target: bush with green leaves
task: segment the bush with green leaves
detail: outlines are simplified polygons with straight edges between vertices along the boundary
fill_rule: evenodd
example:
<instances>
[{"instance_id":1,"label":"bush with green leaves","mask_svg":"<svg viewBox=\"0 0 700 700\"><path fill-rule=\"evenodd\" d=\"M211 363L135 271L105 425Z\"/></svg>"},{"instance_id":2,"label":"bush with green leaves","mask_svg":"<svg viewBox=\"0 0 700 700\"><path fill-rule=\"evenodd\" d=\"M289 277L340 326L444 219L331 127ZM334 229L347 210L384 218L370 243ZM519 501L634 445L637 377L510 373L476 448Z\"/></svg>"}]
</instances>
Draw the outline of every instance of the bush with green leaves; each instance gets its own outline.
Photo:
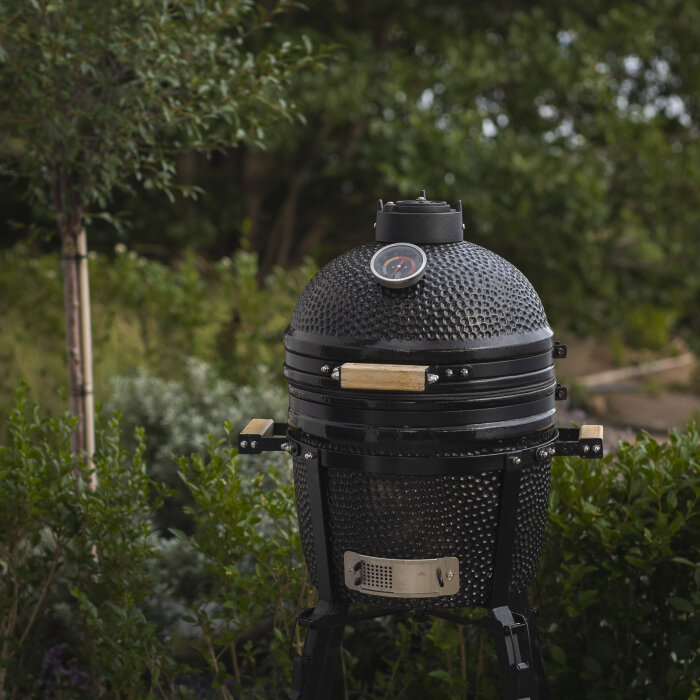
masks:
<instances>
[{"instance_id":1,"label":"bush with green leaves","mask_svg":"<svg viewBox=\"0 0 700 700\"><path fill-rule=\"evenodd\" d=\"M46 418L20 395L8 418L8 439L0 451L0 685L8 698L269 698L285 698L290 672L287 644L298 652L304 639L293 623L297 612L316 601L303 564L287 456L278 465L245 462L235 453L231 422L190 456L178 457L177 466L187 497L192 534L173 529L171 538L162 538L151 523L161 491L144 466L145 438L140 433L133 448L125 449L116 419L102 427L94 466L101 478L96 491L87 488L88 471L76 463L69 447L70 417ZM626 700L697 700L700 663L700 435L692 427L659 444L646 434L604 460L556 459L553 466L550 520L540 568L541 627L546 669L555 697L588 700L619 698ZM426 697L495 700L499 695L492 642L480 631L437 620L393 616L347 626L335 696L355 700L422 700Z\"/></svg>"},{"instance_id":2,"label":"bush with green leaves","mask_svg":"<svg viewBox=\"0 0 700 700\"><path fill-rule=\"evenodd\" d=\"M658 443L647 435L640 436L634 444L621 443L617 454L600 461L555 460L548 540L541 567L544 641L549 650L548 669L559 696L595 700L614 697L644 700L687 700L700 673L700 434L693 426L684 432L671 432L668 442Z\"/></svg>"},{"instance_id":3,"label":"bush with green leaves","mask_svg":"<svg viewBox=\"0 0 700 700\"><path fill-rule=\"evenodd\" d=\"M146 457L150 475L173 491L157 514L157 521L165 533L170 526L192 533L193 520L182 511L184 503L191 504L191 498L178 474L177 455L205 454L209 434L216 440L226 437L224 424L229 423L239 432L252 417L272 417L281 421L286 415L286 394L265 369L259 366L250 377L256 386L240 386L220 377L211 366L196 358L189 358L179 379L165 380L144 369L113 379L110 410L118 409L126 425L132 428L143 427L146 434ZM266 473L272 468L280 470L284 463L283 453L269 453L256 457L240 456L240 467L250 483L257 475Z\"/></svg>"},{"instance_id":4,"label":"bush with green leaves","mask_svg":"<svg viewBox=\"0 0 700 700\"><path fill-rule=\"evenodd\" d=\"M118 245L114 257L94 256L90 259L95 355L95 391L97 400L105 402L110 393L110 379L144 367L165 379L181 377L188 357L196 356L212 365L221 376L240 385L254 385L258 380L258 366L269 367L274 381L282 385L284 349L280 341L300 292L315 270L311 261L289 272L277 269L260 281L257 256L244 250L211 264L190 254L170 266L137 255ZM33 256L28 245L20 244L11 249L0 251L0 296L13 301L0 310L0 410L9 406L12 390L22 378L31 386L33 396L54 413L61 410L59 388L65 384L65 344L58 255Z\"/></svg>"},{"instance_id":5,"label":"bush with green leaves","mask_svg":"<svg viewBox=\"0 0 700 700\"><path fill-rule=\"evenodd\" d=\"M143 461L143 436L139 434L135 451L125 452L116 417L99 432L98 448L91 468L78 461L69 444L75 420L67 414L55 419L45 418L37 407L28 407L24 391L20 391L8 419L8 440L0 452L0 697L35 697L46 694L58 697L145 697L170 662L155 625L144 617L143 606L149 588L146 563L156 555L151 518L150 482ZM90 486L92 468L100 479L95 491Z\"/></svg>"},{"instance_id":6,"label":"bush with green leaves","mask_svg":"<svg viewBox=\"0 0 700 700\"><path fill-rule=\"evenodd\" d=\"M0 450L0 697L117 698L171 697L176 698L229 697L243 687L248 697L278 697L289 680L289 662L284 655L297 611L311 602L294 510L293 491L285 462L280 469L260 467L255 474L238 459L232 446L208 436L200 452L179 460L180 475L191 498L190 514L196 527L192 537L174 529L175 538L165 539L157 534L152 517L159 507L162 487L148 476L144 460L146 448L143 430L137 430L134 449L125 449L118 417L101 426L93 465L99 479L96 490L90 488L90 469L77 462L70 448L71 417L48 418L20 392L8 418L8 440ZM229 424L221 430L230 439Z\"/></svg>"},{"instance_id":7,"label":"bush with green leaves","mask_svg":"<svg viewBox=\"0 0 700 700\"><path fill-rule=\"evenodd\" d=\"M293 633L298 646L302 642L294 623L300 610L313 604L313 594L305 569L296 517L294 493L288 474L291 467L287 463L279 470L272 467L253 476L236 458L231 443L233 435L231 425L226 424L227 440L222 443L210 439L206 456L197 454L179 460L180 474L195 504L186 508L197 526L191 540L183 532L176 532L179 539L186 541L201 555L210 584L206 591L191 603L189 613L182 618L202 632L196 646L206 664L215 688L220 688L222 698L244 697L251 700L286 697L291 677L291 662L287 653Z\"/></svg>"}]
</instances>

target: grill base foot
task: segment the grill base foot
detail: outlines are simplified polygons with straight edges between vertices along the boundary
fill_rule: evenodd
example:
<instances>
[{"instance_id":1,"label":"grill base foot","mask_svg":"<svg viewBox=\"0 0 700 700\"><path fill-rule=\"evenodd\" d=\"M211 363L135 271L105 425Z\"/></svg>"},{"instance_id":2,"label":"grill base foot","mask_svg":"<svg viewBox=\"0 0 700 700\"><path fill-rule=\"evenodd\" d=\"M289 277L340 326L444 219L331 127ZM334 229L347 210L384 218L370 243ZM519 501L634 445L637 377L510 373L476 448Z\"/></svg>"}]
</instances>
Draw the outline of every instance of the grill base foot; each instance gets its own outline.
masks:
<instances>
[{"instance_id":1,"label":"grill base foot","mask_svg":"<svg viewBox=\"0 0 700 700\"><path fill-rule=\"evenodd\" d=\"M493 635L498 658L503 700L551 700L541 655L537 622L537 611L530 608L525 594L516 597L512 604L491 609L491 617L474 620L461 617L439 609L420 611L420 615L430 615L462 625L474 625L486 629ZM293 658L292 688L288 696L290 700L328 700L331 696L332 685L346 623L414 610L383 610L348 619L348 604L320 600L315 608L303 611L296 622L307 630L302 654Z\"/></svg>"},{"instance_id":2,"label":"grill base foot","mask_svg":"<svg viewBox=\"0 0 700 700\"><path fill-rule=\"evenodd\" d=\"M329 700L331 689L341 647L348 606L344 603L334 603L320 600L315 608L303 611L296 620L298 625L308 628L302 653L293 658L292 687L288 696L289 700Z\"/></svg>"}]
</instances>

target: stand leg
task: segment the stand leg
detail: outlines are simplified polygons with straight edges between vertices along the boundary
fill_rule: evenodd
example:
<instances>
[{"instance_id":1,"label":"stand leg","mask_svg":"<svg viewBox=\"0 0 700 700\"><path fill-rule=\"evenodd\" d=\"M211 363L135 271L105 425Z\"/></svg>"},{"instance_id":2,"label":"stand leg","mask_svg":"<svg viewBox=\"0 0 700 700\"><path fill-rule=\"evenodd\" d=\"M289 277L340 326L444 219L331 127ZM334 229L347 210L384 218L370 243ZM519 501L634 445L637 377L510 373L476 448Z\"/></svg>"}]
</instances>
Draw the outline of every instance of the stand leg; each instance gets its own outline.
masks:
<instances>
[{"instance_id":1,"label":"stand leg","mask_svg":"<svg viewBox=\"0 0 700 700\"><path fill-rule=\"evenodd\" d=\"M330 697L335 669L339 656L339 651L342 641L348 605L344 603L334 603L320 600L315 608L302 612L298 619L298 625L308 628L302 654L293 658L292 688L288 696L290 700L326 700Z\"/></svg>"},{"instance_id":2,"label":"stand leg","mask_svg":"<svg viewBox=\"0 0 700 700\"><path fill-rule=\"evenodd\" d=\"M500 625L500 630L495 635L495 645L498 658L504 700L549 700L549 693L539 646L536 615L529 607L526 596L521 596L515 605L523 611L513 611L507 606L500 606L492 610L493 619Z\"/></svg>"},{"instance_id":3,"label":"stand leg","mask_svg":"<svg viewBox=\"0 0 700 700\"><path fill-rule=\"evenodd\" d=\"M512 608L523 616L528 621L530 642L532 671L533 697L539 700L550 700L550 695L541 652L538 619L539 611L530 607L527 594L523 593L514 597Z\"/></svg>"}]
</instances>

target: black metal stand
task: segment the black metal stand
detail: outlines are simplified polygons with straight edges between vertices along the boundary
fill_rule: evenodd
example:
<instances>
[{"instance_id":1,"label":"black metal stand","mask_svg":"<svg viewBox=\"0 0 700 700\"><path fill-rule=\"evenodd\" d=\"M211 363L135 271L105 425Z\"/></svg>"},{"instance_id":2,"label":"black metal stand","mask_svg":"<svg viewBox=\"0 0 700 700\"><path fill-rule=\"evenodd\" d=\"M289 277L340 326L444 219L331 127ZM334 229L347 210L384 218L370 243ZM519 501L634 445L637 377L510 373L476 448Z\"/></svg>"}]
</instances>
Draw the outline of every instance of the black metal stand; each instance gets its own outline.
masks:
<instances>
[{"instance_id":1,"label":"black metal stand","mask_svg":"<svg viewBox=\"0 0 700 700\"><path fill-rule=\"evenodd\" d=\"M503 697L507 700L549 700L549 693L539 646L539 640L537 636L536 615L531 610L527 615L513 611L507 606L492 609L493 619L501 628L495 634L495 645L499 663ZM527 600L524 596L524 604L527 608Z\"/></svg>"},{"instance_id":2,"label":"black metal stand","mask_svg":"<svg viewBox=\"0 0 700 700\"><path fill-rule=\"evenodd\" d=\"M513 605L524 612L511 610L510 606L502 606L491 610L491 617L474 620L463 618L441 610L431 610L430 615L462 625L479 626L493 635L499 666L503 700L549 700L550 697L540 650L537 623L537 611L529 608L527 597L524 593Z\"/></svg>"},{"instance_id":3,"label":"black metal stand","mask_svg":"<svg viewBox=\"0 0 700 700\"><path fill-rule=\"evenodd\" d=\"M297 619L297 623L308 630L307 631L302 654L293 658L292 687L288 697L292 700L328 700L330 693L342 641L348 606L344 603L339 604L320 600L315 608L303 611Z\"/></svg>"},{"instance_id":4,"label":"black metal stand","mask_svg":"<svg viewBox=\"0 0 700 700\"><path fill-rule=\"evenodd\" d=\"M321 475L318 451L312 448L305 448L304 456L306 463L312 525L314 534L315 559L317 568L317 581L320 598L315 608L303 611L297 618L297 624L307 629L302 654L293 658L292 687L288 697L292 700L328 700L340 651L348 607L347 603L333 602L330 567L322 492Z\"/></svg>"},{"instance_id":5,"label":"black metal stand","mask_svg":"<svg viewBox=\"0 0 700 700\"><path fill-rule=\"evenodd\" d=\"M511 595L510 590L516 514L518 505L522 468L534 462L550 459L556 454L576 454L585 458L602 456L602 430L597 426L588 426L596 430L559 429L559 438L537 448L507 455L493 455L490 459L503 460L504 473L495 557L494 580L490 604L491 617L474 620L454 615L442 609L420 611L421 616L427 614L462 625L473 625L488 630L494 637L504 700L550 700L540 649L536 610L530 608L526 593ZM395 614L410 613L411 609L390 609L348 618L348 603L333 600L321 467L320 463L322 451L282 437L287 426L268 419L260 419L256 422L264 425L264 432L255 432L253 420L240 435L239 452L246 454L256 454L268 450L286 450L305 459L319 602L314 608L303 611L297 618L297 624L307 630L302 653L293 658L292 687L288 697L292 700L329 700L346 622ZM489 457L478 456L481 462Z\"/></svg>"},{"instance_id":6,"label":"black metal stand","mask_svg":"<svg viewBox=\"0 0 700 700\"><path fill-rule=\"evenodd\" d=\"M427 614L463 625L475 625L486 629L493 635L498 659L504 700L550 700L539 645L535 611L530 609L525 593L511 599L508 589L511 575L515 521L513 515L517 509L521 475L521 461L510 456L505 463L495 561L495 571L491 605L491 617L475 620L460 617L438 609L428 610ZM333 601L319 452L313 448L303 447L313 530L317 579L320 598L316 607L302 612L296 622L307 630L302 654L293 658L292 688L289 695L290 700L329 700L347 617L348 604ZM370 618L411 611L407 610L385 610L353 619Z\"/></svg>"},{"instance_id":7,"label":"black metal stand","mask_svg":"<svg viewBox=\"0 0 700 700\"><path fill-rule=\"evenodd\" d=\"M530 609L524 595L513 605L524 612L513 610L507 605L491 609L491 617L474 620L451 614L441 609L421 611L421 615L430 615L461 625L479 626L493 635L498 660L503 700L550 700L539 644L537 625L537 611ZM292 700L329 700L346 622L409 612L409 610L391 609L351 618L347 617L348 605L320 600L316 607L302 612L297 621L307 632L302 654L293 658L292 687L288 697Z\"/></svg>"}]
</instances>

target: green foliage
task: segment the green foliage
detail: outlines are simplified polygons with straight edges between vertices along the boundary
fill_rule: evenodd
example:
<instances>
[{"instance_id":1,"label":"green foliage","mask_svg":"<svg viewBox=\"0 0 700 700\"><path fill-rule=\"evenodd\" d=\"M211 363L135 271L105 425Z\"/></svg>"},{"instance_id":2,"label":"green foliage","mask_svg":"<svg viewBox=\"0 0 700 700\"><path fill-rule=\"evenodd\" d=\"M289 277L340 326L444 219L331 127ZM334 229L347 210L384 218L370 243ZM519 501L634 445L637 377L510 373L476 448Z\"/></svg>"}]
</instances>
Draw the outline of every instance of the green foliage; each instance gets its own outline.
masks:
<instances>
[{"instance_id":1,"label":"green foliage","mask_svg":"<svg viewBox=\"0 0 700 700\"><path fill-rule=\"evenodd\" d=\"M671 332L677 316L676 312L656 307L649 304L642 304L628 312L625 332L625 337L629 344L638 348L648 348L656 350L663 350L669 347L671 340Z\"/></svg>"},{"instance_id":2,"label":"green foliage","mask_svg":"<svg viewBox=\"0 0 700 700\"><path fill-rule=\"evenodd\" d=\"M48 420L20 394L8 418L8 438L0 453L0 686L9 697L106 698L284 698L289 682L290 665L286 652L297 612L315 601L303 564L288 464L255 466L236 457L231 424L225 425L220 438L209 437L199 452L177 460L188 498L192 535L173 529L170 540L158 536L151 522L160 489L147 475L145 435L137 434L134 449L124 449L117 419L100 429L95 468L100 478L97 491L88 489L89 470L77 463L68 443L74 420L67 416ZM700 591L700 434L693 427L660 444L644 434L633 444L621 444L617 455L598 461L554 460L549 529L540 569L543 648L554 696L585 700L608 698L684 700L698 696ZM353 624L346 632L336 695L353 700L416 700L436 696L493 700L499 697L493 647L483 632L440 621L392 616ZM297 629L291 642L298 652L303 636Z\"/></svg>"},{"instance_id":3,"label":"green foliage","mask_svg":"<svg viewBox=\"0 0 700 700\"><path fill-rule=\"evenodd\" d=\"M79 526L81 516L67 505L76 488L73 479L75 463L69 447L69 436L75 421L67 416L55 421L42 421L36 410L28 417L22 390L9 417L9 443L0 448L0 694L5 686L6 673L20 672L22 665L19 661L25 649L25 642L32 639L49 586L54 582L58 565L62 561L66 547Z\"/></svg>"},{"instance_id":4,"label":"green foliage","mask_svg":"<svg viewBox=\"0 0 700 700\"><path fill-rule=\"evenodd\" d=\"M265 153L242 148L217 164L202 164L193 176L212 190L212 198L189 216L190 240L197 235L202 218L229 237L250 227L253 249L261 253L262 269L293 264L309 252L324 259L372 238L373 199L415 197L422 186L435 198L464 201L466 238L505 256L525 272L543 298L551 321L582 332L624 327L637 306L668 317L676 328L698 331L697 309L700 291L697 182L700 178L698 128L700 11L695 0L625 2L469 3L447 0L438 4L407 0L400 4L337 0L318 4L311 13L286 16L283 32L309 35L316 44L329 41L339 45L321 79L312 70L299 75L292 92L309 122L274 134ZM135 246L165 227L152 227L146 211L132 234ZM231 177L240 196L231 198Z\"/></svg>"},{"instance_id":5,"label":"green foliage","mask_svg":"<svg viewBox=\"0 0 700 700\"><path fill-rule=\"evenodd\" d=\"M226 257L211 265L189 253L177 266L172 267L139 256L118 243L114 260L99 255L94 259L92 269L95 306L101 317L120 313L138 326L140 345L148 366L158 369L161 374L178 374L186 357L197 356L216 365L225 377L247 385L255 368L264 365L272 367L280 379L283 360L283 349L279 342L301 290L315 270L310 260L291 272L275 269L260 282L257 256L241 249L232 258Z\"/></svg>"},{"instance_id":6,"label":"green foliage","mask_svg":"<svg viewBox=\"0 0 700 700\"><path fill-rule=\"evenodd\" d=\"M309 40L268 45L253 52L252 37L268 26L272 18L292 4L282 0L266 8L248 0L225 3L142 0L131 2L124 0L102 4L85 1L54 0L49 3L0 4L0 113L4 115L0 123L13 140L4 144L5 160L27 181L34 200L51 205L57 218L63 213L79 217L105 211L114 189L131 190L138 181L147 189L161 189L171 198L178 189L193 195L194 190L175 183L174 154L189 147L209 153L245 141L264 144L266 127L280 118L292 118L297 108L285 98L283 88L293 74L314 60Z\"/></svg>"},{"instance_id":7,"label":"green foliage","mask_svg":"<svg viewBox=\"0 0 700 700\"><path fill-rule=\"evenodd\" d=\"M429 697L464 698L478 698L482 700L496 700L501 697L492 643L487 633L472 627L462 627L440 620L393 616L375 621L357 623L347 628L343 645L343 676L336 688L337 697L347 697L356 700L380 700L398 698L413 700ZM484 613L467 610L453 611L464 617L479 617Z\"/></svg>"},{"instance_id":8,"label":"green foliage","mask_svg":"<svg viewBox=\"0 0 700 700\"><path fill-rule=\"evenodd\" d=\"M228 679L231 695L222 692L223 697L269 698L283 697L290 683L292 665L287 652L297 612L310 604L312 593L306 576L296 518L294 493L288 477L275 470L260 471L255 477L238 465L231 447L231 424L226 425L228 445L222 452L220 443L210 439L207 457L195 456L180 459L181 477L192 495L194 506L188 509L197 526L191 544L202 556L212 586L192 604L191 620L202 632L197 647L206 663L215 687L223 687Z\"/></svg>"},{"instance_id":9,"label":"green foliage","mask_svg":"<svg viewBox=\"0 0 700 700\"><path fill-rule=\"evenodd\" d=\"M180 31L187 12L200 13L204 3L164 3L111 3L106 11L87 2L83 12L60 12L61 2L32 26L3 25L0 47L7 44L0 97L26 107L26 90L13 90L16 81L52 84L57 73L76 82L70 98L91 100L97 119L53 109L65 93L47 89L31 99L32 118L11 123L13 138L0 143L6 161L46 142L54 131L98 139L97 160L106 139L105 178L119 157L132 168L139 154L123 153L142 128L171 165L147 175L158 188L174 176L170 148L199 140L200 124L174 142L190 116L214 130L258 138L252 121L300 105L309 123L291 122L265 132L266 154L250 147L231 149L210 159L191 151L179 165L175 187L204 187L210 194L201 201L164 209L159 193L140 192L138 199L120 199L110 216L134 223L123 239L134 249L167 257L193 246L214 258L239 245L248 233L252 249L261 255L261 277L277 264L287 267L312 254L324 259L372 236L372 199L412 196L424 185L434 197L464 200L467 238L501 253L523 270L541 295L552 323L579 331L622 329L631 342L654 345L679 328L700 338L698 255L698 127L700 16L695 0L619 2L522 3L516 6L447 0L438 5L406 0L399 11L388 3L337 0L316 4L312 13L293 12L277 15L269 33L254 31L259 3L233 2L230 14L208 17L189 31ZM100 83L94 92L83 89L106 56L90 44L117 44L117 72L134 65L134 81ZM15 71L12 56L34 34L48 44L42 71ZM80 60L49 66L52 55L64 47L68 57L83 46L65 47L62 40L81 22L91 30L79 35L91 48L83 75ZM302 37L341 46L325 64L308 60ZM238 109L231 125L211 116L225 90L232 97L219 105L223 111ZM129 108L112 123L113 96L126 89ZM39 213L16 214L9 192L5 212L27 224L39 224ZM188 90L194 78L210 89L192 107ZM275 60L266 44L282 46L291 40L291 50ZM222 59L207 63L209 47L221 44ZM16 22L38 10L38 3L25 3ZM98 235L112 248L113 229L105 225ZM40 131L44 115L57 112L56 121ZM127 139L109 137L126 121ZM131 187L137 182L126 177L120 186ZM162 70L163 81L149 79Z\"/></svg>"},{"instance_id":10,"label":"green foliage","mask_svg":"<svg viewBox=\"0 0 700 700\"><path fill-rule=\"evenodd\" d=\"M113 380L110 408L120 410L126 426L146 428L146 459L151 477L167 485L172 492L155 514L159 527L164 532L173 527L192 533L193 521L183 513L183 505L191 503L190 495L179 476L176 462L177 456L195 453L204 456L210 435L217 441L225 437L224 425L228 423L240 430L252 416L283 416L286 411L287 395L280 387L272 382L268 373L259 368L254 373L255 387L236 385L217 376L210 366L191 357L185 364L182 378L175 380L164 380L144 370ZM282 453L269 453L259 457L241 456L239 469L250 479L271 469L279 469L285 464Z\"/></svg>"},{"instance_id":11,"label":"green foliage","mask_svg":"<svg viewBox=\"0 0 700 700\"><path fill-rule=\"evenodd\" d=\"M83 514L79 539L74 542L78 556L70 563L74 568L71 593L77 600L74 624L79 623L80 637L74 647L77 655L86 662L85 670L90 680L90 694L95 697L109 688L114 695L141 696L159 684L162 667L170 664L153 623L146 619L143 609L150 581L147 565L158 553L153 538L151 491L154 485L148 477L143 459L144 437L142 432L137 434L137 446L133 452L126 452L122 446L118 416L103 434L94 463L99 485L95 491L79 487L76 505Z\"/></svg>"},{"instance_id":12,"label":"green foliage","mask_svg":"<svg viewBox=\"0 0 700 700\"><path fill-rule=\"evenodd\" d=\"M157 538L152 523L152 511L158 508L160 487L148 477L143 456L146 450L143 432L137 432L135 450L124 451L117 418L98 432L99 449L93 462L100 484L94 492L88 486L90 471L77 463L69 445L73 418L46 419L36 407L30 409L22 392L8 418L9 443L0 449L0 494L2 510L0 540L0 692L27 697L151 697L226 697L244 687L256 694L247 697L280 697L290 672L286 651L297 611L309 603L310 591L301 557L292 486L282 473L272 469L254 474L238 465L234 450L210 437L203 454L180 459L183 480L192 498L190 512L197 528L192 538L175 529L176 540Z\"/></svg>"},{"instance_id":13,"label":"green foliage","mask_svg":"<svg viewBox=\"0 0 700 700\"><path fill-rule=\"evenodd\" d=\"M146 620L141 609L148 590L145 563L156 554L151 538L149 483L142 459L142 442L133 454L123 451L118 421L114 419L101 434L93 465L101 483L94 492L90 487L90 469L78 462L70 447L70 436L76 421L68 415L46 420L37 407L29 408L21 390L8 421L9 443L0 449L0 569L2 573L0 580L0 692L27 697L37 695L46 684L61 697L99 697L109 693L145 698L152 683L158 683L160 669L169 663L155 626ZM69 667L63 667L60 647L72 656ZM61 644L49 648L57 633Z\"/></svg>"},{"instance_id":14,"label":"green foliage","mask_svg":"<svg viewBox=\"0 0 700 700\"><path fill-rule=\"evenodd\" d=\"M554 460L552 502L548 540L542 566L544 640L551 650L548 665L558 695L589 700L617 697L651 700L689 697L700 666L700 451L700 436L694 427L684 433L673 432L666 443L659 443L644 435L633 444L621 444L618 454L600 461Z\"/></svg>"},{"instance_id":15,"label":"green foliage","mask_svg":"<svg viewBox=\"0 0 700 700\"><path fill-rule=\"evenodd\" d=\"M114 258L93 255L90 260L96 388L98 401L108 396L110 379L142 367L165 378L182 376L188 357L195 355L208 361L226 378L240 385L251 385L261 364L272 368L273 381L282 382L283 348L279 341L303 286L315 271L310 262L290 271L276 270L259 282L256 256L242 250L211 265L191 254L172 267L139 256L120 245ZM28 246L22 244L0 252L0 296L14 301L0 310L0 405L6 404L12 389L22 377L27 380L36 398L54 411L60 410L59 387L65 385L65 347L59 262L56 255L31 256ZM219 418L206 426L221 425L226 417ZM200 429L198 445L210 427Z\"/></svg>"}]
</instances>

